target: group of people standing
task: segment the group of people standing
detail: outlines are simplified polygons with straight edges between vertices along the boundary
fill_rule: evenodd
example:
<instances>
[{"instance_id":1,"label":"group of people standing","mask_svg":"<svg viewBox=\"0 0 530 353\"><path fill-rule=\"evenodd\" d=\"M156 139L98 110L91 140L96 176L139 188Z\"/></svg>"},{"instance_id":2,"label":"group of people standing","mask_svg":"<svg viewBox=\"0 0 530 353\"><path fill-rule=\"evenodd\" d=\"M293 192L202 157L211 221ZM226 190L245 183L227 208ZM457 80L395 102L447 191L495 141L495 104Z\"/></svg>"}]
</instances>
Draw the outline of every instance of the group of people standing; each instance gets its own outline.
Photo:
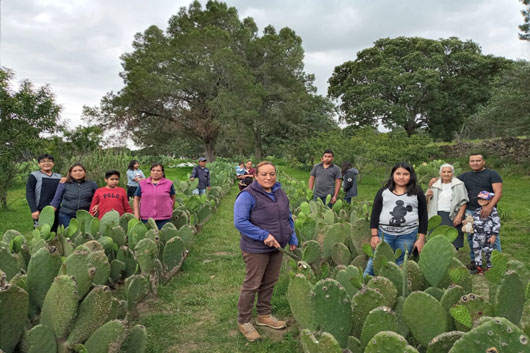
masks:
<instances>
[{"instance_id":1,"label":"group of people standing","mask_svg":"<svg viewBox=\"0 0 530 353\"><path fill-rule=\"evenodd\" d=\"M31 173L26 183L26 197L35 226L37 226L40 213L44 207L51 205L56 211L55 223L51 230L56 230L58 225L67 227L78 210L85 210L101 219L105 213L115 209L121 215L127 212L132 213L139 219L145 223L150 218L154 219L159 229L165 224L171 220L176 193L172 181L165 178L164 166L159 163L152 164L150 168L150 175L146 178L144 174L139 168L139 163L136 159L130 162L127 172L127 192L122 188L118 186L121 174L118 170L109 170L104 174L105 186L99 188L94 181L88 180L86 168L80 163L76 163L69 168L67 175L63 177L58 173L53 172L54 164L54 157L48 154L42 154L37 158L39 170ZM206 182L203 176L197 176L201 182L207 183L204 188L209 187L209 174ZM129 203L129 198L133 198L133 209Z\"/></svg>"},{"instance_id":2,"label":"group of people standing","mask_svg":"<svg viewBox=\"0 0 530 353\"><path fill-rule=\"evenodd\" d=\"M472 273L481 273L491 267L490 256L493 248L500 250L500 221L496 206L502 195L502 180L498 173L486 167L483 155L475 152L469 156L470 171L455 177L453 165L445 164L440 168L440 178L433 179L426 194L421 189L413 166L405 162L396 163L391 170L390 176L375 196L370 221L371 238L370 245L374 250L383 238L394 250L401 249L401 255L396 260L396 264L402 264L406 252L410 253L415 249L420 253L425 243L429 218L435 215L441 215L443 224L457 227L460 237L453 243L457 249L463 247L463 236L461 229L466 214L473 214L473 232L467 235L471 250L471 262L468 267ZM279 277L282 254L278 249L288 245L291 251L295 250L298 244L288 198L276 179L276 168L272 163L265 161L258 164L252 174L252 182L242 187L234 205L234 224L240 233L240 248L247 268L238 303L238 328L250 342L261 337L252 323L252 308L257 294L256 310L257 314L256 325L282 329L286 327L286 322L271 316L271 299L274 286ZM327 150L323 155L320 163L314 166L311 172L308 185L313 191L315 200L319 199L325 203L327 198L331 196L328 206L332 206L337 200L341 185L346 193L346 201L357 195L357 176L359 172L348 162L344 164L342 170L333 163L333 151ZM248 164L239 166L237 179L244 179ZM373 275L373 261L371 257L363 274ZM482 251L486 259L482 261Z\"/></svg>"}]
</instances>

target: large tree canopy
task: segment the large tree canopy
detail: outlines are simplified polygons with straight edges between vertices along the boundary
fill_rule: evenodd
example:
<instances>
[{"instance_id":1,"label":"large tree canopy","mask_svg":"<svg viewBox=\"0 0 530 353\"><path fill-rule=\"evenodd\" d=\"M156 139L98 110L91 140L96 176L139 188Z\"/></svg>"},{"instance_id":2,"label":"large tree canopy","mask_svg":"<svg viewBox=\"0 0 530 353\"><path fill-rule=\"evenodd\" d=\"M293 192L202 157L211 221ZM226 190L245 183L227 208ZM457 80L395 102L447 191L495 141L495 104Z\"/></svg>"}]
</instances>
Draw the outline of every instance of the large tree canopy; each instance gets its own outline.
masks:
<instances>
[{"instance_id":1,"label":"large tree canopy","mask_svg":"<svg viewBox=\"0 0 530 353\"><path fill-rule=\"evenodd\" d=\"M219 137L228 135L234 130L226 127L237 125L240 133L249 133L254 142L256 156L261 157L268 136L280 126L292 127L304 121L304 104L315 99L312 76L306 75L303 70L303 51L300 38L290 29L284 28L278 33L270 26L266 28L262 37L258 37L256 25L250 17L240 21L236 9L215 1L209 1L204 9L197 0L170 19L168 28L165 32L154 26L137 35L133 44L134 52L122 55L124 72L120 73L126 86L117 93L110 92L102 101L100 119L108 127L121 128L132 135L136 142L147 147L163 143L163 139L155 139L152 132L164 130L203 142L209 160L215 159L215 147ZM321 118L329 119L329 113Z\"/></svg>"},{"instance_id":2,"label":"large tree canopy","mask_svg":"<svg viewBox=\"0 0 530 353\"><path fill-rule=\"evenodd\" d=\"M521 0L524 6L525 4L525 9L521 11L524 21L522 25L518 25L521 32L519 34L519 39L523 40L530 41L530 0Z\"/></svg>"},{"instance_id":3,"label":"large tree canopy","mask_svg":"<svg viewBox=\"0 0 530 353\"><path fill-rule=\"evenodd\" d=\"M7 191L14 179L16 171L16 162L29 158L40 144L40 134L45 133L51 133L57 131L57 121L61 107L55 102L55 98L48 85L36 89L29 80L21 81L17 90L13 90L11 83L14 77L12 72L0 68L0 166L0 180L0 206L6 207Z\"/></svg>"},{"instance_id":4,"label":"large tree canopy","mask_svg":"<svg viewBox=\"0 0 530 353\"><path fill-rule=\"evenodd\" d=\"M360 51L355 61L349 61L335 68L333 75L330 79L329 96L339 101L338 113L343 121L354 126L376 126L381 123L388 128L402 127L409 136L421 129L426 129L435 137L450 139L465 117L475 112L479 105L488 101L491 82L503 66L504 60L481 54L479 46L471 41L462 42L456 38L436 40L414 37L399 37L392 39L388 38L377 40L372 47Z\"/></svg>"}]
</instances>

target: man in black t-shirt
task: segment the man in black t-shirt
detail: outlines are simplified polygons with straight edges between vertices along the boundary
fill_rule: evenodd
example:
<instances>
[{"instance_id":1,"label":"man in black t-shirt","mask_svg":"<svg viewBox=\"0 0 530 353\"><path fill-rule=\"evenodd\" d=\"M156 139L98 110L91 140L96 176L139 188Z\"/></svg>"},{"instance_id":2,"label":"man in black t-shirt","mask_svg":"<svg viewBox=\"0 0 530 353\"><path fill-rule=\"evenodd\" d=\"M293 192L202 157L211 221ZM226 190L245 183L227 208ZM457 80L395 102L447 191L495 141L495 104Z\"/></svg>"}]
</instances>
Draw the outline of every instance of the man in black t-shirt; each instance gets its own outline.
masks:
<instances>
[{"instance_id":1,"label":"man in black t-shirt","mask_svg":"<svg viewBox=\"0 0 530 353\"><path fill-rule=\"evenodd\" d=\"M477 202L479 192L483 190L494 193L494 197L488 205L482 207L481 216L484 218L488 217L491 213L493 207L497 205L502 195L502 179L496 171L485 168L485 160L482 154L474 153L469 156L469 165L473 171L463 173L457 177L464 182L469 198L469 202L466 209L466 214L471 214L480 206ZM497 237L494 246L495 250L501 251L500 237ZM471 234L468 234L467 238L471 248L472 249L472 238ZM471 263L474 267L474 255L472 250L471 250L470 254Z\"/></svg>"}]
</instances>

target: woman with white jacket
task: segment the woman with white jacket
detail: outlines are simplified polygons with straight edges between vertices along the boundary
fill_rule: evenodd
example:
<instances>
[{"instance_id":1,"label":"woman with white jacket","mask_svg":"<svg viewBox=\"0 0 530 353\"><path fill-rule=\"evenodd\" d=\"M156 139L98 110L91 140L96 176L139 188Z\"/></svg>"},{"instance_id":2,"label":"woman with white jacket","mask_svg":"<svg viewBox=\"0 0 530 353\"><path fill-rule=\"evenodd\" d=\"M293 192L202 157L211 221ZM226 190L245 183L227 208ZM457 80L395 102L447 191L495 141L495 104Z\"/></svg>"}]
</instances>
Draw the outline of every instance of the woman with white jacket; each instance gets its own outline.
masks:
<instances>
[{"instance_id":1,"label":"woman with white jacket","mask_svg":"<svg viewBox=\"0 0 530 353\"><path fill-rule=\"evenodd\" d=\"M450 164L443 164L440 168L440 177L431 187L426 193L428 204L428 218L438 215L442 216L442 225L454 226L458 231L458 238L452 243L457 250L463 246L463 234L461 229L467 203L469 202L467 191L463 182L454 176L454 167Z\"/></svg>"}]
</instances>

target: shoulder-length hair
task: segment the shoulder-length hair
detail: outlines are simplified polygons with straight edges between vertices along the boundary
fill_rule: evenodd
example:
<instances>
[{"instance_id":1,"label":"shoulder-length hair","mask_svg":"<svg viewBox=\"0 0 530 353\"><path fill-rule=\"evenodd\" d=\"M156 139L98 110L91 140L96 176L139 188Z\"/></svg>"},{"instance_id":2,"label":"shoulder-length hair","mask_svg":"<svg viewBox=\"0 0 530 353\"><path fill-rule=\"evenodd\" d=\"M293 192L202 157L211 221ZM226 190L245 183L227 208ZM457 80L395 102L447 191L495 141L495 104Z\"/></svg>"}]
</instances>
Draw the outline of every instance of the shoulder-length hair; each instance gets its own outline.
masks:
<instances>
[{"instance_id":1,"label":"shoulder-length hair","mask_svg":"<svg viewBox=\"0 0 530 353\"><path fill-rule=\"evenodd\" d=\"M134 170L134 165L137 163L139 163L138 160L131 160L127 168L127 170Z\"/></svg>"},{"instance_id":2,"label":"shoulder-length hair","mask_svg":"<svg viewBox=\"0 0 530 353\"><path fill-rule=\"evenodd\" d=\"M86 168L80 163L75 163L69 168L68 173L66 178L66 182L83 181L86 179ZM76 180L78 179L73 179L71 175L72 170L77 166L81 167L85 173L85 175L82 179Z\"/></svg>"},{"instance_id":3,"label":"shoulder-length hair","mask_svg":"<svg viewBox=\"0 0 530 353\"><path fill-rule=\"evenodd\" d=\"M342 175L344 176L344 175L347 171L353 167L353 164L349 161L344 161L341 166Z\"/></svg>"},{"instance_id":4,"label":"shoulder-length hair","mask_svg":"<svg viewBox=\"0 0 530 353\"><path fill-rule=\"evenodd\" d=\"M384 185L384 187L387 187L390 191L394 191L396 185L393 178L393 175L398 168L402 168L407 170L410 174L410 178L407 187L407 195L416 195L421 192L420 188L417 184L417 177L413 167L409 163L405 162L397 162L393 167L390 174L389 178Z\"/></svg>"}]
</instances>

